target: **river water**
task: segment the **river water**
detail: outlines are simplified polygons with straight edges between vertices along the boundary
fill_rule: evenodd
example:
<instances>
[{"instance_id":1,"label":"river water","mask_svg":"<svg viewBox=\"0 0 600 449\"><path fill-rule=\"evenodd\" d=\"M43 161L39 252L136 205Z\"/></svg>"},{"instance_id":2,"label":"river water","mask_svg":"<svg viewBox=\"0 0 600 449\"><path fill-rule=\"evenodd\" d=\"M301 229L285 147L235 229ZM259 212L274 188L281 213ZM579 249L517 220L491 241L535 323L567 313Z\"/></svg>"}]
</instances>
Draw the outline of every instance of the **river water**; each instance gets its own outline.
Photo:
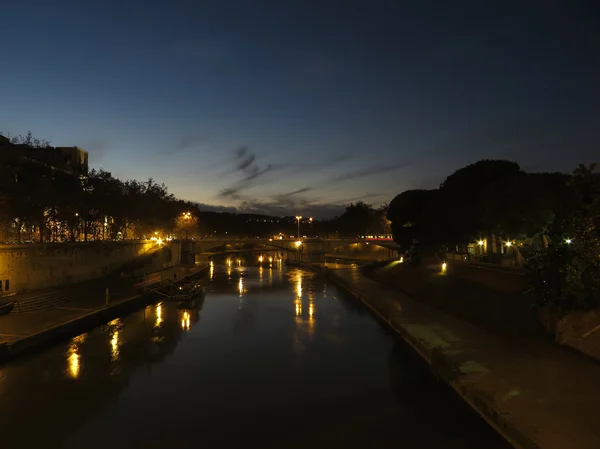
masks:
<instances>
[{"instance_id":1,"label":"river water","mask_svg":"<svg viewBox=\"0 0 600 449\"><path fill-rule=\"evenodd\" d=\"M205 300L195 310L181 310L168 301L159 302L39 353L0 366L0 445L1 449L188 448L206 447L317 448L508 448L505 442L444 385L434 379L420 361L371 317L358 303L318 275L285 266L275 258L270 264L266 254L261 267L257 266L256 255L244 254L235 259L216 261L211 268Z\"/></svg>"}]
</instances>

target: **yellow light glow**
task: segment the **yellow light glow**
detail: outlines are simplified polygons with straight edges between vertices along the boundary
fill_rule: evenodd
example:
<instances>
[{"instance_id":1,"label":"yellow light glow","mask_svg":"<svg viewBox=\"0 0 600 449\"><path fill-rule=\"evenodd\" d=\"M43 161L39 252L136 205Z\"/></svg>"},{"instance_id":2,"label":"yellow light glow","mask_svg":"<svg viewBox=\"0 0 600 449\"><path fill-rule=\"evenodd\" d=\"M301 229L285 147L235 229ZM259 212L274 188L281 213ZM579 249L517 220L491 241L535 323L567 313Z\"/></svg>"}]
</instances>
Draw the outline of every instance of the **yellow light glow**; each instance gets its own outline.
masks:
<instances>
[{"instance_id":1,"label":"yellow light glow","mask_svg":"<svg viewBox=\"0 0 600 449\"><path fill-rule=\"evenodd\" d=\"M512 246L512 242L508 241L507 240L506 245L507 247L511 247Z\"/></svg>"},{"instance_id":2,"label":"yellow light glow","mask_svg":"<svg viewBox=\"0 0 600 449\"><path fill-rule=\"evenodd\" d=\"M302 272L298 271L296 277L296 289L297 297L300 298L301 298L302 294Z\"/></svg>"},{"instance_id":3,"label":"yellow light glow","mask_svg":"<svg viewBox=\"0 0 600 449\"><path fill-rule=\"evenodd\" d=\"M263 278L263 274L264 268L263 270L262 264L259 268L259 279L262 284Z\"/></svg>"},{"instance_id":4,"label":"yellow light glow","mask_svg":"<svg viewBox=\"0 0 600 449\"><path fill-rule=\"evenodd\" d=\"M479 246L483 246L484 245L484 241L483 240L479 240L478 243Z\"/></svg>"},{"instance_id":5,"label":"yellow light glow","mask_svg":"<svg viewBox=\"0 0 600 449\"><path fill-rule=\"evenodd\" d=\"M311 302L309 305L309 318L311 318L312 319L314 315L314 306Z\"/></svg>"},{"instance_id":6,"label":"yellow light glow","mask_svg":"<svg viewBox=\"0 0 600 449\"><path fill-rule=\"evenodd\" d=\"M399 263L403 263L404 261L404 259L402 255L399 260Z\"/></svg>"},{"instance_id":7,"label":"yellow light glow","mask_svg":"<svg viewBox=\"0 0 600 449\"><path fill-rule=\"evenodd\" d=\"M119 332L117 329L113 334L111 340L111 359L114 361L118 359L119 353Z\"/></svg>"},{"instance_id":8,"label":"yellow light glow","mask_svg":"<svg viewBox=\"0 0 600 449\"><path fill-rule=\"evenodd\" d=\"M282 240L283 238L283 236L279 236L279 240Z\"/></svg>"},{"instance_id":9,"label":"yellow light glow","mask_svg":"<svg viewBox=\"0 0 600 449\"><path fill-rule=\"evenodd\" d=\"M230 268L231 267L232 263L231 259L227 259L227 264Z\"/></svg>"},{"instance_id":10,"label":"yellow light glow","mask_svg":"<svg viewBox=\"0 0 600 449\"><path fill-rule=\"evenodd\" d=\"M244 292L244 288L243 279L242 277L239 278L238 287L240 297L242 296Z\"/></svg>"},{"instance_id":11,"label":"yellow light glow","mask_svg":"<svg viewBox=\"0 0 600 449\"><path fill-rule=\"evenodd\" d=\"M572 243L572 239L565 239L565 243L570 244Z\"/></svg>"},{"instance_id":12,"label":"yellow light glow","mask_svg":"<svg viewBox=\"0 0 600 449\"><path fill-rule=\"evenodd\" d=\"M441 266L441 268L442 272L446 272L447 268L447 263L445 262L443 262Z\"/></svg>"},{"instance_id":13,"label":"yellow light glow","mask_svg":"<svg viewBox=\"0 0 600 449\"><path fill-rule=\"evenodd\" d=\"M158 238L156 241L158 245L162 245L163 244L163 240L162 238Z\"/></svg>"},{"instance_id":14,"label":"yellow light glow","mask_svg":"<svg viewBox=\"0 0 600 449\"><path fill-rule=\"evenodd\" d=\"M161 324L163 320L162 317L162 303L158 303L156 307L156 319L154 327L156 328L160 327Z\"/></svg>"},{"instance_id":15,"label":"yellow light glow","mask_svg":"<svg viewBox=\"0 0 600 449\"><path fill-rule=\"evenodd\" d=\"M299 317L302 313L302 306L300 302L296 302L295 308L296 312L296 316L298 316Z\"/></svg>"},{"instance_id":16,"label":"yellow light glow","mask_svg":"<svg viewBox=\"0 0 600 449\"><path fill-rule=\"evenodd\" d=\"M259 262L262 263L264 259L262 255L260 255L258 259Z\"/></svg>"},{"instance_id":17,"label":"yellow light glow","mask_svg":"<svg viewBox=\"0 0 600 449\"><path fill-rule=\"evenodd\" d=\"M184 311L182 317L181 322L181 326L183 330L189 330L190 328L190 315L188 311Z\"/></svg>"},{"instance_id":18,"label":"yellow light glow","mask_svg":"<svg viewBox=\"0 0 600 449\"><path fill-rule=\"evenodd\" d=\"M238 266L241 266L241 259L237 259Z\"/></svg>"},{"instance_id":19,"label":"yellow light glow","mask_svg":"<svg viewBox=\"0 0 600 449\"><path fill-rule=\"evenodd\" d=\"M211 280L214 278L214 265L211 263L209 270L209 276Z\"/></svg>"},{"instance_id":20,"label":"yellow light glow","mask_svg":"<svg viewBox=\"0 0 600 449\"><path fill-rule=\"evenodd\" d=\"M273 257L269 257L269 263L272 263L273 261Z\"/></svg>"},{"instance_id":21,"label":"yellow light glow","mask_svg":"<svg viewBox=\"0 0 600 449\"><path fill-rule=\"evenodd\" d=\"M301 220L302 218L302 216L296 216L297 221L298 220Z\"/></svg>"},{"instance_id":22,"label":"yellow light glow","mask_svg":"<svg viewBox=\"0 0 600 449\"><path fill-rule=\"evenodd\" d=\"M68 352L67 360L68 364L68 373L71 378L76 379L79 377L80 371L80 357L78 353L78 347L76 343L71 343Z\"/></svg>"},{"instance_id":23,"label":"yellow light glow","mask_svg":"<svg viewBox=\"0 0 600 449\"><path fill-rule=\"evenodd\" d=\"M302 241L296 241L295 244L298 248L302 243Z\"/></svg>"}]
</instances>

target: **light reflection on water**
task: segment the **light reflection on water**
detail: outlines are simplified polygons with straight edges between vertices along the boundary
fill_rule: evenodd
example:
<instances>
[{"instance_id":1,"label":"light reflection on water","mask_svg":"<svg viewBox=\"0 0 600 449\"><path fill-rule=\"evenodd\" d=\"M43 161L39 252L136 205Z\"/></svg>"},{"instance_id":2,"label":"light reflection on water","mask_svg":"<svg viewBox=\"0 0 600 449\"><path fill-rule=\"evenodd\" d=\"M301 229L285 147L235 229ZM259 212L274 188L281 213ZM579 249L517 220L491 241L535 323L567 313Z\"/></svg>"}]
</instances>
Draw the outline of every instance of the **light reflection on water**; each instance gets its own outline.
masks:
<instances>
[{"instance_id":1,"label":"light reflection on water","mask_svg":"<svg viewBox=\"0 0 600 449\"><path fill-rule=\"evenodd\" d=\"M405 360L397 362L393 343L355 302L346 300L335 286L328 286L329 298L324 297L325 281L312 274L274 264L261 286L259 267L242 265L244 276L237 270L228 275L227 262L215 262L213 279L204 299L195 308L180 310L173 302L163 301L98 328L21 362L3 367L4 380L0 384L0 417L4 430L2 447L122 448L173 447L196 447L199 433L208 446L238 447L242 444L272 447L313 446L348 447L348 441L360 441L362 446L384 447L410 446L411 438L435 438L421 447L499 448L487 433L473 444L449 445L448 441L482 434L476 423L442 400L434 381ZM309 414L315 422L298 435L296 423ZM173 429L195 429L181 434L173 441ZM405 401L417 391L426 399ZM31 426L43 426L45 432L28 432ZM403 391L403 399L396 403L396 389ZM401 363L400 378L394 372L397 363ZM230 428L234 419L236 432L222 431Z\"/></svg>"}]
</instances>

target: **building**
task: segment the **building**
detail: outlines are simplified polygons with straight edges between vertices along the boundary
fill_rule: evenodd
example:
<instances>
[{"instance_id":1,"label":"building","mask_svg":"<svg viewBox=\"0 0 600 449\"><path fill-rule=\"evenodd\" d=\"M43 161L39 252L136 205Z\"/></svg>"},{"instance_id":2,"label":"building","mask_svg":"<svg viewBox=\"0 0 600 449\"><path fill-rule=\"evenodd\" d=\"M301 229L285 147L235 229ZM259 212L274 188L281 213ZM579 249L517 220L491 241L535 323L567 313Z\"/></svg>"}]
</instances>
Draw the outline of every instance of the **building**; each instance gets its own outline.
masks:
<instances>
[{"instance_id":1,"label":"building","mask_svg":"<svg viewBox=\"0 0 600 449\"><path fill-rule=\"evenodd\" d=\"M4 136L0 135L0 163L5 165L14 166L18 166L21 161L31 162L48 166L53 169L80 176L85 176L88 171L88 152L78 147L45 147L39 148L21 144L12 144L9 139Z\"/></svg>"},{"instance_id":2,"label":"building","mask_svg":"<svg viewBox=\"0 0 600 449\"><path fill-rule=\"evenodd\" d=\"M63 163L67 166L71 168L74 172L81 174L86 174L88 171L88 152L76 146L71 147L56 147L55 150L59 153Z\"/></svg>"}]
</instances>

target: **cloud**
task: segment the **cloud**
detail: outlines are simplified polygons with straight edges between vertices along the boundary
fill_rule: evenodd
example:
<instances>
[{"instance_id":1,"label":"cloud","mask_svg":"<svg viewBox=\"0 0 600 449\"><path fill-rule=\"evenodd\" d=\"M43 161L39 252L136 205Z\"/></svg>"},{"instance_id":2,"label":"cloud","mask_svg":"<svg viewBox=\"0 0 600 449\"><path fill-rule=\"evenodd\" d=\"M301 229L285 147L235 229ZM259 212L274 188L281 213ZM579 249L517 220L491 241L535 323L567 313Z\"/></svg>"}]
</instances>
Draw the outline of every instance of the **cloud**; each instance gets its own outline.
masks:
<instances>
[{"instance_id":1,"label":"cloud","mask_svg":"<svg viewBox=\"0 0 600 449\"><path fill-rule=\"evenodd\" d=\"M249 150L247 146L243 146L234 151L233 160L234 158L234 169L228 173L241 175L241 178L236 181L230 186L221 190L216 197L223 198L229 198L238 200L242 199L241 192L257 186L255 180L263 176L275 168L274 164L268 164L265 166L258 165L256 155Z\"/></svg>"},{"instance_id":2,"label":"cloud","mask_svg":"<svg viewBox=\"0 0 600 449\"><path fill-rule=\"evenodd\" d=\"M275 216L288 216L299 212L306 216L312 216L321 219L328 219L341 214L345 208L345 204L309 204L301 206L297 209L293 209L281 204L265 201L250 200L244 201L238 206L238 212L261 214Z\"/></svg>"},{"instance_id":3,"label":"cloud","mask_svg":"<svg viewBox=\"0 0 600 449\"><path fill-rule=\"evenodd\" d=\"M194 204L202 211L222 212L233 213L237 213L238 209L237 208L232 206L212 205L204 203L191 202Z\"/></svg>"},{"instance_id":4,"label":"cloud","mask_svg":"<svg viewBox=\"0 0 600 449\"><path fill-rule=\"evenodd\" d=\"M357 179L385 173L405 168L410 164L404 163L396 163L398 164L384 165L377 165L341 174L331 179L327 180L325 184L338 183Z\"/></svg>"},{"instance_id":5,"label":"cloud","mask_svg":"<svg viewBox=\"0 0 600 449\"><path fill-rule=\"evenodd\" d=\"M310 191L312 189L309 187L305 187L285 194L282 194L282 196L288 197L294 195L296 195Z\"/></svg>"}]
</instances>

